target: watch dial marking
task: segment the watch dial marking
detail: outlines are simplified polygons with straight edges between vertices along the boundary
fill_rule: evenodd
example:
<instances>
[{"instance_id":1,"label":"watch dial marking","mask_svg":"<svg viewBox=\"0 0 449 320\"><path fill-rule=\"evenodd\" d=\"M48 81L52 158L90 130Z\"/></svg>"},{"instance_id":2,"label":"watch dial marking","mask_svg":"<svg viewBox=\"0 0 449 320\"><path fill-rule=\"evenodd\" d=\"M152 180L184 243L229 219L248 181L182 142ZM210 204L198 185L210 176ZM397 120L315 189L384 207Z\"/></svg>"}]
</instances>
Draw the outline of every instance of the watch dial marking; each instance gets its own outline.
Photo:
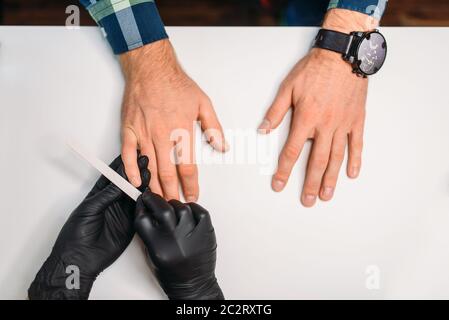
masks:
<instances>
[{"instance_id":1,"label":"watch dial marking","mask_svg":"<svg viewBox=\"0 0 449 320\"><path fill-rule=\"evenodd\" d=\"M357 55L357 59L361 61L359 68L365 74L370 75L376 73L382 66L385 60L386 56L386 42L384 38L380 33L376 32L372 32L366 36L361 42L359 46Z\"/></svg>"}]
</instances>

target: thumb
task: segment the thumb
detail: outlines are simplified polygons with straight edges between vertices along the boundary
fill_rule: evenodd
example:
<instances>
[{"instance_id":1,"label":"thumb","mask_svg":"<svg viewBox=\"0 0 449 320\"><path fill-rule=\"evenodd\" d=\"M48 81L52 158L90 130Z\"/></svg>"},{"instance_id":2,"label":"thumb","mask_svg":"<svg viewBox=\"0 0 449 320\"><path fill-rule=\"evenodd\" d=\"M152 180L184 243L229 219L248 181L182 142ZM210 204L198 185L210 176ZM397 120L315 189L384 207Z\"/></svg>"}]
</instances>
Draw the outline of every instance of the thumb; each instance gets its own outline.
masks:
<instances>
[{"instance_id":1,"label":"thumb","mask_svg":"<svg viewBox=\"0 0 449 320\"><path fill-rule=\"evenodd\" d=\"M96 210L96 211L100 212L103 211L108 207L121 198L124 194L121 190L112 183L109 184L109 185L99 192L98 192L87 199L91 204L95 206Z\"/></svg>"},{"instance_id":2,"label":"thumb","mask_svg":"<svg viewBox=\"0 0 449 320\"><path fill-rule=\"evenodd\" d=\"M202 130L203 130L209 144L216 150L221 152L225 152L229 150L229 146L225 139L222 127L220 123L210 100L207 98L200 106L199 115L199 119L201 123Z\"/></svg>"},{"instance_id":3,"label":"thumb","mask_svg":"<svg viewBox=\"0 0 449 320\"><path fill-rule=\"evenodd\" d=\"M292 89L288 86L282 84L279 89L277 94L272 104L268 110L262 122L258 128L258 132L261 134L269 134L272 130L277 128L285 116L288 110L292 104Z\"/></svg>"}]
</instances>

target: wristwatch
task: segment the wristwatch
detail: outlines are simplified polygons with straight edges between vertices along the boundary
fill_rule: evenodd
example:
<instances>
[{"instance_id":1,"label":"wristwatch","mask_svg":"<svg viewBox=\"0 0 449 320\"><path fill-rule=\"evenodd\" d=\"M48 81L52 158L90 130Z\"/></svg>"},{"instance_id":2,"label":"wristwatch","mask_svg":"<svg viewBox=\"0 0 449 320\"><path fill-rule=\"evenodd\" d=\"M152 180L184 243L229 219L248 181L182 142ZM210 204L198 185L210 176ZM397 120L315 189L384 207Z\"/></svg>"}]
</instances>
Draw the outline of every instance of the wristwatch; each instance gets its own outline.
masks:
<instances>
[{"instance_id":1,"label":"wristwatch","mask_svg":"<svg viewBox=\"0 0 449 320\"><path fill-rule=\"evenodd\" d=\"M313 47L330 50L342 54L344 60L348 62L352 65L354 73L361 77L366 77L377 73L383 65L386 59L387 49L387 45L385 37L377 30L366 32L353 32L349 34L331 30L321 29L316 36Z\"/></svg>"}]
</instances>

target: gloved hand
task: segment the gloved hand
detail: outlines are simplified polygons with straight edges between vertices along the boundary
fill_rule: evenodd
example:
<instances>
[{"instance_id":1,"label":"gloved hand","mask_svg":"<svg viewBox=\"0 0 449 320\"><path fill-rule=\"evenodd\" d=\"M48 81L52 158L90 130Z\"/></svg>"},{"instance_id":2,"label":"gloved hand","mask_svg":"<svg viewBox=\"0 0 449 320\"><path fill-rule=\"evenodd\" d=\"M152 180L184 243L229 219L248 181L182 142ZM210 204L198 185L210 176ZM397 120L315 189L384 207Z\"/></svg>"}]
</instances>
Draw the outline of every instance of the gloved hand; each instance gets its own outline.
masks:
<instances>
[{"instance_id":1,"label":"gloved hand","mask_svg":"<svg viewBox=\"0 0 449 320\"><path fill-rule=\"evenodd\" d=\"M215 277L216 253L216 238L209 213L202 207L194 203L184 204L176 200L166 202L162 197L147 190L138 198L136 208L135 229L146 245L149 256L154 267L154 272L162 288L170 299L187 300L220 300L225 299Z\"/></svg>"},{"instance_id":2,"label":"gloved hand","mask_svg":"<svg viewBox=\"0 0 449 320\"><path fill-rule=\"evenodd\" d=\"M88 195L70 216L60 232L51 253L37 274L28 291L29 298L42 300L55 299L87 299L94 281L101 272L108 267L120 256L130 243L135 232L133 225L134 220L135 202L126 195L106 178L102 176ZM142 180L141 190L148 186L150 178L150 173L147 168L149 159L145 156L139 156L138 163ZM68 265L79 269L79 289L68 289L66 283L72 269L66 274ZM121 157L117 157L112 163L110 167L126 178ZM76 286L76 280L71 279L74 285ZM72 274L76 276L76 272Z\"/></svg>"}]
</instances>

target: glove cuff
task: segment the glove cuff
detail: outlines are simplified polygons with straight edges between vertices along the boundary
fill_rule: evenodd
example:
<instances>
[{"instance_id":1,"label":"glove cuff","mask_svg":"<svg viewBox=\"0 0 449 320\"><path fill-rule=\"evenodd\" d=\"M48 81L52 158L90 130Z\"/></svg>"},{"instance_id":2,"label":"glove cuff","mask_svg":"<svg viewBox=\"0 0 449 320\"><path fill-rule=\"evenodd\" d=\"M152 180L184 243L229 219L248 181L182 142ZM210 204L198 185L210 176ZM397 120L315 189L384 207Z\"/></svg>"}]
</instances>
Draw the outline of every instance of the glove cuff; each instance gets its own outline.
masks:
<instances>
[{"instance_id":1,"label":"glove cuff","mask_svg":"<svg viewBox=\"0 0 449 320\"><path fill-rule=\"evenodd\" d=\"M56 256L50 255L45 262L35 277L28 290L28 295L30 300L87 300L94 282L95 278L84 276L81 274L74 272L65 264L63 260Z\"/></svg>"},{"instance_id":2,"label":"glove cuff","mask_svg":"<svg viewBox=\"0 0 449 320\"><path fill-rule=\"evenodd\" d=\"M223 300L225 299L221 289L218 284L215 274L204 276L195 278L188 282L184 283L170 283L170 281L160 282L161 287L162 287L170 300Z\"/></svg>"}]
</instances>

